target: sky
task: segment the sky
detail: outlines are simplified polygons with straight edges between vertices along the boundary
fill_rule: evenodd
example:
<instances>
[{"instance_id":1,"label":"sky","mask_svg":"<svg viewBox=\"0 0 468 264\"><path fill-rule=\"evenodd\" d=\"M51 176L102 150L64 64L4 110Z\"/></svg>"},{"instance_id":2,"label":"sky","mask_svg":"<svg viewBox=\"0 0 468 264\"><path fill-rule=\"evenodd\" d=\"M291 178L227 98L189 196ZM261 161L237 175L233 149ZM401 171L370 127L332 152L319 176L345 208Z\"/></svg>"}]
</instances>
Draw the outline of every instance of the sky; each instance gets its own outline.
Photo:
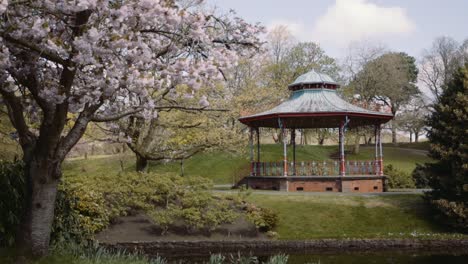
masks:
<instances>
[{"instance_id":1,"label":"sky","mask_svg":"<svg viewBox=\"0 0 468 264\"><path fill-rule=\"evenodd\" d=\"M252 23L258 22L270 29L277 25L286 25L297 41L311 41L318 42L328 55L337 58L341 58L347 55L350 44L354 42L367 42L384 46L389 50L407 53L417 58L421 57L424 49L429 49L433 40L440 36L449 36L460 42L468 37L468 0L206 0L210 8L215 6L221 11L235 10L239 16Z\"/></svg>"}]
</instances>

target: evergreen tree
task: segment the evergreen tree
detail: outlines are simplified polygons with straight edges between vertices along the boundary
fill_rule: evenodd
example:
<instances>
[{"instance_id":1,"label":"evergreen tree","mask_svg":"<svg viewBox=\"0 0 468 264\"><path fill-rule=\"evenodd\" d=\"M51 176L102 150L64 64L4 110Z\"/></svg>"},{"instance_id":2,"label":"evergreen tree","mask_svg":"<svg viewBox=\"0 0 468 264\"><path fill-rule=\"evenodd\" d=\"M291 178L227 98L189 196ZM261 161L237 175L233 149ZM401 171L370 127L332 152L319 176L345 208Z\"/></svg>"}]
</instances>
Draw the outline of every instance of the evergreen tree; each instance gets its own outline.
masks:
<instances>
[{"instance_id":1,"label":"evergreen tree","mask_svg":"<svg viewBox=\"0 0 468 264\"><path fill-rule=\"evenodd\" d=\"M426 164L425 170L426 174L429 178L429 184L433 191L427 194L427 198L434 207L443 217L444 223L462 230L468 231L468 139L467 135L468 127L468 64L459 70L448 84L435 107L432 115L428 121L429 130L428 135L431 145L430 156L438 161L432 164Z\"/></svg>"},{"instance_id":2,"label":"evergreen tree","mask_svg":"<svg viewBox=\"0 0 468 264\"><path fill-rule=\"evenodd\" d=\"M435 105L434 112L427 122L430 128L428 132L428 137L431 143L430 156L438 161L433 170L434 174L431 184L435 195L441 198L447 198L451 200L468 201L468 190L466 190L466 184L468 184L468 139L467 135L468 123L468 63L464 68L460 69L451 82L450 81L440 99L440 102Z\"/></svg>"}]
</instances>

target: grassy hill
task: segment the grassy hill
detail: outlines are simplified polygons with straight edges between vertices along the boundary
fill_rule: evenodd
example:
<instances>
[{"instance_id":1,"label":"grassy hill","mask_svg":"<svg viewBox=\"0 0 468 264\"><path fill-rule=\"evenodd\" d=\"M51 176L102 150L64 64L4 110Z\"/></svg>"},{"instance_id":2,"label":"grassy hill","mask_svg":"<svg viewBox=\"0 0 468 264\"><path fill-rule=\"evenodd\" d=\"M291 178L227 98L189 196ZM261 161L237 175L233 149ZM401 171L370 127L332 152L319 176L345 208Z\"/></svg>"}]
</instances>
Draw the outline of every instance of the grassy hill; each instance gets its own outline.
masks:
<instances>
[{"instance_id":1,"label":"grassy hill","mask_svg":"<svg viewBox=\"0 0 468 264\"><path fill-rule=\"evenodd\" d=\"M316 193L311 194L303 193L254 193L246 199L258 205L272 209L279 215L279 222L275 230L279 235L280 239L303 239L326 238L444 238L467 237L459 233L453 233L432 221L431 212L419 194L391 195L384 196Z\"/></svg>"},{"instance_id":2,"label":"grassy hill","mask_svg":"<svg viewBox=\"0 0 468 264\"><path fill-rule=\"evenodd\" d=\"M225 184L232 183L238 179L248 174L249 162L248 154L236 155L224 152L212 152L210 153L202 153L184 161L184 171L186 176L199 176L211 178L216 184ZM78 158L67 160L64 165L64 171L65 175L76 175L84 173L90 174L111 173L117 173L123 169L125 171L130 171L134 170L135 159L131 154L125 155L103 156L89 157L87 160ZM417 163L429 162L430 160L426 155L425 151L419 150L420 147L415 148L408 147L408 144L404 144L403 147L388 146L384 146L384 163L394 165L395 167L407 172L411 172ZM305 160L325 160L337 154L337 146L298 146L296 151L297 155L297 161ZM266 161L277 161L282 160L282 146L275 144L269 144L261 146L261 160ZM150 163L149 170L162 173L180 173L181 167L179 162L175 162L163 163ZM374 157L374 148L370 146L364 146L358 155L347 153L346 158L349 160L372 160ZM292 149L288 147L288 156L292 158Z\"/></svg>"}]
</instances>

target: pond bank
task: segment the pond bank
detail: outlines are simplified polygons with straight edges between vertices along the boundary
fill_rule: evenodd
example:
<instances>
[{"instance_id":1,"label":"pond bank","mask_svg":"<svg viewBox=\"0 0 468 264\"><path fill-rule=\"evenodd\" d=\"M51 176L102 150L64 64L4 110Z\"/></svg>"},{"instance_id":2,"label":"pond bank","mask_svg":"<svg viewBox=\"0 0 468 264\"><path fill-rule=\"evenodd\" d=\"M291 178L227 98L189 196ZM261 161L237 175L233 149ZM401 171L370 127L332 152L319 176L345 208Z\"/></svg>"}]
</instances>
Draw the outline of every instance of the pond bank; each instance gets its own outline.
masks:
<instances>
[{"instance_id":1,"label":"pond bank","mask_svg":"<svg viewBox=\"0 0 468 264\"><path fill-rule=\"evenodd\" d=\"M109 244L103 244L102 246L114 250L122 250L141 253L150 256L178 257L201 256L216 253L238 253L236 252L251 254L258 256L283 253L287 254L337 252L335 253L352 252L378 252L392 251L423 252L451 254L468 254L468 239L343 239L316 239L318 240L294 241L254 241L250 240L242 241L183 241L137 242Z\"/></svg>"}]
</instances>

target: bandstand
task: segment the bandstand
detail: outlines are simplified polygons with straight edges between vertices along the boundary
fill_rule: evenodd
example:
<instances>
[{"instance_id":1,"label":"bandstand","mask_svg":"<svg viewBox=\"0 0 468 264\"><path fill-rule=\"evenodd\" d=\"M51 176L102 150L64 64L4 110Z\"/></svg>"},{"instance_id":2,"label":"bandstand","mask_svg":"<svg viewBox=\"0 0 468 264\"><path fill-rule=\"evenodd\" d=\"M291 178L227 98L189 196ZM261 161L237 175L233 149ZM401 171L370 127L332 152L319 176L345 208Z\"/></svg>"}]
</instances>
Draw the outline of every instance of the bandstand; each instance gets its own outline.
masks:
<instances>
[{"instance_id":1,"label":"bandstand","mask_svg":"<svg viewBox=\"0 0 468 264\"><path fill-rule=\"evenodd\" d=\"M383 160L381 136L381 126L393 118L393 114L377 111L373 111L356 106L345 101L336 93L340 85L327 75L312 70L296 79L288 88L291 92L290 98L272 109L261 113L239 118L239 121L248 126L250 131L250 175L244 178L239 184L244 184L253 189L292 191L368 192L384 192L385 178L383 171ZM308 160L296 161L296 129L337 128L339 132L339 160L316 161ZM375 134L375 159L364 161L356 161L346 160L344 148L346 130L362 126L373 127ZM281 130L283 143L283 160L278 162L262 162L260 151L260 128L275 128ZM288 137L288 131L291 136L292 157L287 157ZM256 137L257 149L256 161L254 157L254 133Z\"/></svg>"}]
</instances>

